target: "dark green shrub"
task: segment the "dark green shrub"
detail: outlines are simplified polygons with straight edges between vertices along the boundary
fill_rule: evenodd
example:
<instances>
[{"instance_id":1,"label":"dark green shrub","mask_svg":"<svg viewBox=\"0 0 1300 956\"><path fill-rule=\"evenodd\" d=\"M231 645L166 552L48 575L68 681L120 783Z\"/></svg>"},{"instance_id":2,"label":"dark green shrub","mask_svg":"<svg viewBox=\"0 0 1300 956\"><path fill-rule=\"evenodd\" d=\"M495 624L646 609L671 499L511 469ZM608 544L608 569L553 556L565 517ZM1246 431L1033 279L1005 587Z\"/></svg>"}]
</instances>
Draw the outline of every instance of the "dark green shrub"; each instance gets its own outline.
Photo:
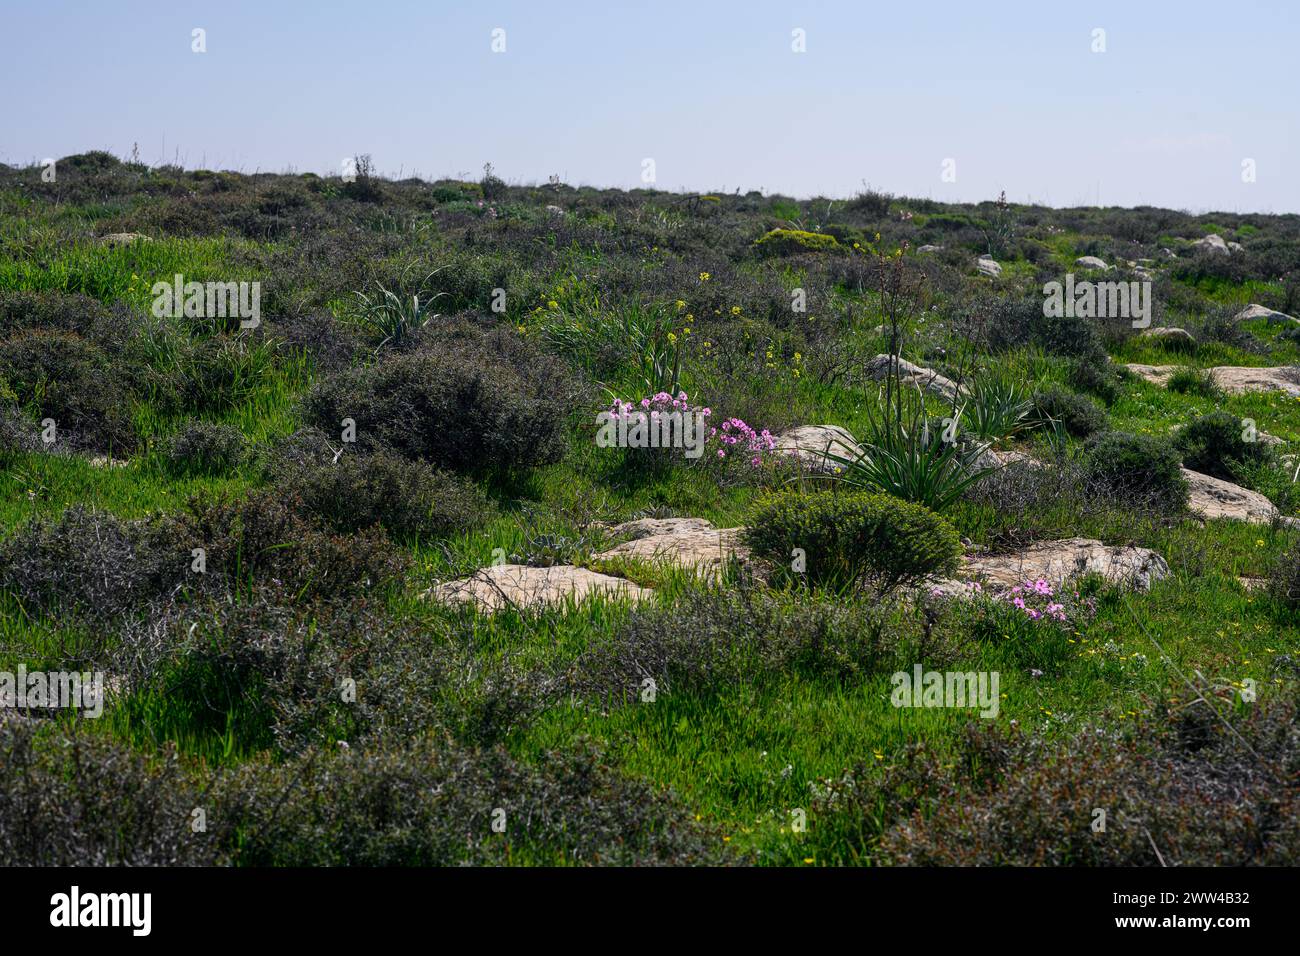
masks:
<instances>
[{"instance_id":1,"label":"dark green shrub","mask_svg":"<svg viewBox=\"0 0 1300 956\"><path fill-rule=\"evenodd\" d=\"M571 385L567 374L557 360L540 353L512 334L501 332L482 338L448 342L438 349L386 356L378 364L326 377L313 388L304 401L304 418L327 433L338 435L344 419L354 420L358 435L443 467L466 471L484 471L553 463L563 455Z\"/></svg>"},{"instance_id":2,"label":"dark green shrub","mask_svg":"<svg viewBox=\"0 0 1300 956\"><path fill-rule=\"evenodd\" d=\"M1071 388L1094 395L1107 405L1113 404L1119 398L1119 388L1126 372L1111 362L1108 356L1103 353L1101 355L1074 360L1067 366L1066 380Z\"/></svg>"},{"instance_id":3,"label":"dark green shrub","mask_svg":"<svg viewBox=\"0 0 1300 956\"><path fill-rule=\"evenodd\" d=\"M1035 393L1033 400L1037 417L1050 429L1052 420L1058 422L1070 436L1085 438L1105 429L1107 425L1106 411L1090 398L1064 388L1053 386Z\"/></svg>"},{"instance_id":4,"label":"dark green shrub","mask_svg":"<svg viewBox=\"0 0 1300 956\"><path fill-rule=\"evenodd\" d=\"M1184 465L1190 469L1228 481L1239 482L1247 470L1265 463L1270 457L1270 449L1252 430L1248 430L1240 418L1225 411L1216 411L1200 417L1179 429L1174 439L1175 446L1182 455Z\"/></svg>"},{"instance_id":5,"label":"dark green shrub","mask_svg":"<svg viewBox=\"0 0 1300 956\"><path fill-rule=\"evenodd\" d=\"M1170 440L1149 436L1113 431L1096 435L1087 442L1085 453L1085 472L1088 477L1115 495L1135 500L1148 501L1158 507L1179 510L1186 506L1188 495L1187 484L1181 473L1180 457Z\"/></svg>"},{"instance_id":6,"label":"dark green shrub","mask_svg":"<svg viewBox=\"0 0 1300 956\"><path fill-rule=\"evenodd\" d=\"M128 452L135 447L137 440L131 419L131 395L104 350L74 334L33 329L17 333L0 343L0 379L5 380L20 406L28 410L38 422L47 418L55 420L59 442L80 449Z\"/></svg>"},{"instance_id":7,"label":"dark green shrub","mask_svg":"<svg viewBox=\"0 0 1300 956\"><path fill-rule=\"evenodd\" d=\"M643 690L643 680L653 679L657 694L708 694L744 684L754 686L783 679L792 673L847 682L861 679L879 669L900 640L902 628L895 622L887 622L877 607L846 603L840 597L801 596L796 600L758 587L722 591L701 587L668 604L648 603L635 607L626 623L592 643L569 670L568 692L590 701L635 703Z\"/></svg>"},{"instance_id":8,"label":"dark green shrub","mask_svg":"<svg viewBox=\"0 0 1300 956\"><path fill-rule=\"evenodd\" d=\"M203 421L191 421L164 441L162 451L163 460L168 470L178 474L224 474L236 469L247 460L250 451L248 441L238 429L228 425Z\"/></svg>"},{"instance_id":9,"label":"dark green shrub","mask_svg":"<svg viewBox=\"0 0 1300 956\"><path fill-rule=\"evenodd\" d=\"M962 549L958 534L948 522L924 506L881 494L865 492L786 493L764 496L753 510L744 538L755 554L771 563L779 577L834 587L865 585L877 593L919 583L928 577L954 572ZM804 570L798 570L801 551Z\"/></svg>"},{"instance_id":10,"label":"dark green shrub","mask_svg":"<svg viewBox=\"0 0 1300 956\"><path fill-rule=\"evenodd\" d=\"M338 460L281 470L281 487L290 495L301 500L305 508L338 532L351 532L379 525L393 535L423 538L445 537L468 531L490 518L496 509L475 485L453 474L438 470L424 461L406 458L390 450L380 449L370 454L345 452Z\"/></svg>"}]
</instances>

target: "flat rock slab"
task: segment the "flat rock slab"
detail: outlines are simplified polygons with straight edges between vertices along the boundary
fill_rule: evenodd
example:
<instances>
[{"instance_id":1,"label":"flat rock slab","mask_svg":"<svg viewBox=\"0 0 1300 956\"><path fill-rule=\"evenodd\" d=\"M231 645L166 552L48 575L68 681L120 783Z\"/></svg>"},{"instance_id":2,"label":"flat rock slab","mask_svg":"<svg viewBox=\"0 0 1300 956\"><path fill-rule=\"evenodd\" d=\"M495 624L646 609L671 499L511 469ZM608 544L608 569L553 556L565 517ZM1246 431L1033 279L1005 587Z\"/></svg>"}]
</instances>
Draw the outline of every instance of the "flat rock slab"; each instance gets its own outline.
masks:
<instances>
[{"instance_id":1,"label":"flat rock slab","mask_svg":"<svg viewBox=\"0 0 1300 956\"><path fill-rule=\"evenodd\" d=\"M1187 330L1177 327L1155 327L1143 330L1138 337L1158 340L1173 346L1191 347L1196 345L1196 340Z\"/></svg>"},{"instance_id":2,"label":"flat rock slab","mask_svg":"<svg viewBox=\"0 0 1300 956\"><path fill-rule=\"evenodd\" d=\"M1189 486L1189 508L1206 519L1219 518L1230 518L1255 523L1270 523L1278 513L1271 501L1261 494L1224 480L1183 468L1182 473Z\"/></svg>"},{"instance_id":3,"label":"flat rock slab","mask_svg":"<svg viewBox=\"0 0 1300 956\"><path fill-rule=\"evenodd\" d=\"M944 594L960 596L970 593L968 581L978 581L986 588L995 592L1004 591L1024 582L1044 579L1056 587L1086 574L1099 574L1109 583L1139 591L1147 591L1152 583L1169 575L1168 565L1161 556L1149 549L1131 546L1107 546L1094 539L1071 538L1037 543L1021 551L1002 555L979 555L967 557L960 573L961 579L940 582L932 589Z\"/></svg>"},{"instance_id":4,"label":"flat rock slab","mask_svg":"<svg viewBox=\"0 0 1300 956\"><path fill-rule=\"evenodd\" d=\"M613 536L632 535L631 539L593 556L595 560L629 559L650 562L659 562L709 575L716 574L732 557L745 562L750 554L739 542L740 528L719 529L703 518L672 518L667 519L639 519L614 526L608 532Z\"/></svg>"},{"instance_id":5,"label":"flat rock slab","mask_svg":"<svg viewBox=\"0 0 1300 956\"><path fill-rule=\"evenodd\" d=\"M775 450L795 457L811 471L832 472L840 466L826 458L826 452L851 459L860 453L861 448L850 433L839 426L827 425L811 425L797 427L784 432L776 438Z\"/></svg>"},{"instance_id":6,"label":"flat rock slab","mask_svg":"<svg viewBox=\"0 0 1300 956\"><path fill-rule=\"evenodd\" d=\"M468 578L437 585L425 592L424 597L447 604L473 603L481 610L493 612L512 607L528 609L570 601L579 602L596 595L642 599L653 593L624 579L594 572L586 568L564 565L545 567L506 564L481 569Z\"/></svg>"},{"instance_id":7,"label":"flat rock slab","mask_svg":"<svg viewBox=\"0 0 1300 956\"><path fill-rule=\"evenodd\" d=\"M959 396L960 390L956 383L937 372L899 358L897 362L900 381L905 385L918 387L950 402ZM866 363L865 372L869 378L880 381L886 380L891 371L891 356L886 354L878 354Z\"/></svg>"},{"instance_id":8,"label":"flat rock slab","mask_svg":"<svg viewBox=\"0 0 1300 956\"><path fill-rule=\"evenodd\" d=\"M1293 397L1300 397L1300 367L1291 366L1269 367L1245 367L1221 366L1209 370L1218 386L1228 393L1237 394L1256 391L1280 390ZM1133 363L1125 366L1128 370L1149 382L1164 386L1179 367L1175 365L1153 366Z\"/></svg>"}]
</instances>

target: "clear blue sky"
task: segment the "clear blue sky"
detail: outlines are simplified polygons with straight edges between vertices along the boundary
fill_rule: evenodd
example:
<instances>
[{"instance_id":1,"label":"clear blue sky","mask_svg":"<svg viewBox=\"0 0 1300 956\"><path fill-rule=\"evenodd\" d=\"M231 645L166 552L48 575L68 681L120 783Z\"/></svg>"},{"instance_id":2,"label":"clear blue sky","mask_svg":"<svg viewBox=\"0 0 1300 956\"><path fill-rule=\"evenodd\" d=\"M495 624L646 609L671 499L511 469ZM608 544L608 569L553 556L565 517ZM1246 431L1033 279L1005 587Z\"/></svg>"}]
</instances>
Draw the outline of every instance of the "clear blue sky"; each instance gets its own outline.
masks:
<instances>
[{"instance_id":1,"label":"clear blue sky","mask_svg":"<svg viewBox=\"0 0 1300 956\"><path fill-rule=\"evenodd\" d=\"M655 159L658 187L846 196L866 182L894 193L963 201L1008 197L1052 204L1156 205L1194 210L1300 212L1300 77L1300 5L1293 0L1184 0L1180 2L878 2L867 0L704 2L416 2L412 0L214 0L207 2L0 0L0 76L3 80L0 162L21 163L102 147L124 157L137 142L143 161L251 170L337 172L343 156L367 151L384 174L479 176L486 160L509 182L543 182L554 172L571 184L639 186L643 158ZM190 51L194 27L206 29L207 53ZM806 30L806 54L791 52L793 29ZM492 29L505 29L506 53L492 53ZM1106 53L1092 53L1094 28L1106 30ZM1256 182L1242 183L1241 162L1256 160ZM941 163L956 160L956 182L941 182Z\"/></svg>"}]
</instances>

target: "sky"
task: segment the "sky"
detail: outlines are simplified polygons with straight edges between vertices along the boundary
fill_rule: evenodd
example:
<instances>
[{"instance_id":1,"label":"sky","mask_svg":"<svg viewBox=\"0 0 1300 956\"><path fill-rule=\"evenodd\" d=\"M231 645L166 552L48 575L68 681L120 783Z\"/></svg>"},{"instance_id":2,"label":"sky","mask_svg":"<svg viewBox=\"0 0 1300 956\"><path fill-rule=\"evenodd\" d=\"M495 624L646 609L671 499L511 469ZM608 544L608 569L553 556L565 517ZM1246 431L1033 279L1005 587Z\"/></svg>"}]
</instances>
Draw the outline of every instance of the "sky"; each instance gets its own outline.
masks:
<instances>
[{"instance_id":1,"label":"sky","mask_svg":"<svg viewBox=\"0 0 1300 956\"><path fill-rule=\"evenodd\" d=\"M966 203L996 198L1053 205L1155 205L1187 211L1300 212L1299 4L1295 0L947 2L911 0L575 2L417 2L413 0L171 0L0 0L0 162L24 164L98 148L146 162L245 171L341 173L344 158L366 152L383 175L479 178L486 161L509 183L545 182L553 174L572 185L848 197L866 185L895 194ZM196 28L206 51L194 52Z\"/></svg>"}]
</instances>

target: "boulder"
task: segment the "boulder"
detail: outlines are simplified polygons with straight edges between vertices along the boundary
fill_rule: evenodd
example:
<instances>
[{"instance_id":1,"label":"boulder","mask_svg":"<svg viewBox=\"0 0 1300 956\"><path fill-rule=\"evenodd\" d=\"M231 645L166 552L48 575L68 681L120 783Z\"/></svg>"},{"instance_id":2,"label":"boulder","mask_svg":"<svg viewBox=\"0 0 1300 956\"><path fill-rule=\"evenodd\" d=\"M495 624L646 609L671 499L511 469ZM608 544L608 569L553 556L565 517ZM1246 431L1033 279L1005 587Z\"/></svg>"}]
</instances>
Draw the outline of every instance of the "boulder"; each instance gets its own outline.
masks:
<instances>
[{"instance_id":1,"label":"boulder","mask_svg":"<svg viewBox=\"0 0 1300 956\"><path fill-rule=\"evenodd\" d=\"M423 597L447 604L473 603L481 610L493 612L510 607L529 609L571 601L580 602L595 595L641 600L653 593L624 579L594 572L586 568L563 565L546 567L506 564L481 569L470 577L437 585L424 593Z\"/></svg>"},{"instance_id":2,"label":"boulder","mask_svg":"<svg viewBox=\"0 0 1300 956\"><path fill-rule=\"evenodd\" d=\"M1300 397L1300 367L1289 366L1269 367L1247 367L1219 366L1209 370L1216 384L1227 393L1238 394L1249 392L1275 390L1282 391L1293 397ZM1132 373L1153 384L1165 385L1179 365L1154 366L1131 363L1124 366Z\"/></svg>"},{"instance_id":3,"label":"boulder","mask_svg":"<svg viewBox=\"0 0 1300 956\"><path fill-rule=\"evenodd\" d=\"M958 397L961 391L955 382L936 372L899 358L897 361L900 380L906 385L919 387L950 402ZM891 367L891 356L884 354L878 354L866 363L865 370L868 377L881 382L889 376Z\"/></svg>"},{"instance_id":4,"label":"boulder","mask_svg":"<svg viewBox=\"0 0 1300 956\"><path fill-rule=\"evenodd\" d=\"M1231 253L1245 252L1245 247L1240 243L1233 241L1228 241L1226 245L1228 249Z\"/></svg>"},{"instance_id":5,"label":"boulder","mask_svg":"<svg viewBox=\"0 0 1300 956\"><path fill-rule=\"evenodd\" d=\"M1182 473L1189 486L1189 509L1206 519L1230 518L1253 523L1270 523L1277 514L1277 510L1268 498L1258 493L1224 480L1183 468Z\"/></svg>"},{"instance_id":6,"label":"boulder","mask_svg":"<svg viewBox=\"0 0 1300 956\"><path fill-rule=\"evenodd\" d=\"M1157 340L1166 345L1171 347L1194 348L1197 344L1195 339L1187 330L1176 327L1154 327L1143 330L1138 337L1143 338Z\"/></svg>"},{"instance_id":7,"label":"boulder","mask_svg":"<svg viewBox=\"0 0 1300 956\"><path fill-rule=\"evenodd\" d=\"M1105 261L1095 256L1083 256L1075 259L1075 265L1082 268L1106 271L1110 268Z\"/></svg>"},{"instance_id":8,"label":"boulder","mask_svg":"<svg viewBox=\"0 0 1300 956\"><path fill-rule=\"evenodd\" d=\"M919 247L917 250L918 254L939 252L944 248L939 245L926 244Z\"/></svg>"},{"instance_id":9,"label":"boulder","mask_svg":"<svg viewBox=\"0 0 1300 956\"><path fill-rule=\"evenodd\" d=\"M1216 234L1212 234L1203 238L1193 241L1191 245L1195 249L1208 252L1215 254L1230 255L1231 253L1223 238Z\"/></svg>"},{"instance_id":10,"label":"boulder","mask_svg":"<svg viewBox=\"0 0 1300 956\"><path fill-rule=\"evenodd\" d=\"M1111 584L1145 592L1152 583L1169 575L1168 565L1160 555L1149 549L1132 546L1107 546L1094 539L1070 538L1036 543L1023 550L1007 554L967 556L960 572L961 579L940 582L933 588L944 595L970 594L969 581L978 581L987 590L995 592L1005 591L1025 581L1043 579L1056 587L1087 574L1098 574Z\"/></svg>"},{"instance_id":11,"label":"boulder","mask_svg":"<svg viewBox=\"0 0 1300 956\"><path fill-rule=\"evenodd\" d=\"M609 529L609 534L617 537L632 536L628 540L592 557L596 561L627 559L656 563L663 563L709 576L715 575L733 558L742 562L748 560L749 553L739 542L740 528L718 529L709 521L699 518L677 518L661 519L645 518L616 525Z\"/></svg>"},{"instance_id":12,"label":"boulder","mask_svg":"<svg viewBox=\"0 0 1300 956\"><path fill-rule=\"evenodd\" d=\"M860 447L851 434L839 426L825 425L809 425L790 429L777 436L775 450L795 457L808 468L815 471L832 472L841 466L825 458L827 451L842 457L855 457L860 451Z\"/></svg>"},{"instance_id":13,"label":"boulder","mask_svg":"<svg viewBox=\"0 0 1300 956\"><path fill-rule=\"evenodd\" d=\"M1270 309L1258 304L1250 304L1237 313L1234 317L1234 321L1246 321L1263 318L1275 323L1282 323L1289 322L1298 323L1300 320L1287 314Z\"/></svg>"},{"instance_id":14,"label":"boulder","mask_svg":"<svg viewBox=\"0 0 1300 956\"><path fill-rule=\"evenodd\" d=\"M984 275L992 277L997 277L1001 275L1002 271L1001 265L994 260L986 256L982 256L977 259L976 265L977 271Z\"/></svg>"}]
</instances>

